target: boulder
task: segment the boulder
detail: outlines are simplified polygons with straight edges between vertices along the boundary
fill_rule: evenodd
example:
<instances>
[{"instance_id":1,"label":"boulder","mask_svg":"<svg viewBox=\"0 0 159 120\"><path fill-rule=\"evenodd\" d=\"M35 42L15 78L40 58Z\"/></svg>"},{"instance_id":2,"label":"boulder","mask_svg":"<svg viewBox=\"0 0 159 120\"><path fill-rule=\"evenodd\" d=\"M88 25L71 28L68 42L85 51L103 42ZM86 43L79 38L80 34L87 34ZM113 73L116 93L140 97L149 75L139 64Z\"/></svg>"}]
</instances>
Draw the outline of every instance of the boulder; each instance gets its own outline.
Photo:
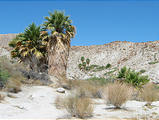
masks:
<instances>
[{"instance_id":1,"label":"boulder","mask_svg":"<svg viewBox=\"0 0 159 120\"><path fill-rule=\"evenodd\" d=\"M63 88L57 88L57 90L56 91L60 93L65 93L65 89Z\"/></svg>"}]
</instances>

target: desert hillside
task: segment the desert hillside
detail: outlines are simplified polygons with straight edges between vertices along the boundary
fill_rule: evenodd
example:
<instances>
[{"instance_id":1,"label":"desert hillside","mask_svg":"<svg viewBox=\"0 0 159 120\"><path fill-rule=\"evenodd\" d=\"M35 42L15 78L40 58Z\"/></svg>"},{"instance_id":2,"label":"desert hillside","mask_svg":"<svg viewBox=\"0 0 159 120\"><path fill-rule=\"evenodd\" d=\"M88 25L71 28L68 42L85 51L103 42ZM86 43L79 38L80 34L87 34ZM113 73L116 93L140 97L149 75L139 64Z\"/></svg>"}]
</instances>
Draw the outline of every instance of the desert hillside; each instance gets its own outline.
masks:
<instances>
[{"instance_id":1,"label":"desert hillside","mask_svg":"<svg viewBox=\"0 0 159 120\"><path fill-rule=\"evenodd\" d=\"M80 62L80 58L83 56L90 59L90 64L94 64L104 66L109 63L112 65L112 69L115 68L119 69L120 68L124 66L127 66L137 71L143 70L147 71L144 74L149 76L152 81L158 83L159 81L158 74L159 76L159 63L158 65L159 57L159 41L140 43L136 43L123 41L116 41L106 44L102 45L86 46L72 46L70 51L68 64L67 75L69 78L76 77L80 79L86 79L92 76L92 75L98 77L104 77L104 73L108 70L99 71L95 72L90 72L86 73L79 70L78 65ZM7 49L8 49L8 42L16 36L16 34L0 34L0 54L3 55L8 55L9 53Z\"/></svg>"}]
</instances>

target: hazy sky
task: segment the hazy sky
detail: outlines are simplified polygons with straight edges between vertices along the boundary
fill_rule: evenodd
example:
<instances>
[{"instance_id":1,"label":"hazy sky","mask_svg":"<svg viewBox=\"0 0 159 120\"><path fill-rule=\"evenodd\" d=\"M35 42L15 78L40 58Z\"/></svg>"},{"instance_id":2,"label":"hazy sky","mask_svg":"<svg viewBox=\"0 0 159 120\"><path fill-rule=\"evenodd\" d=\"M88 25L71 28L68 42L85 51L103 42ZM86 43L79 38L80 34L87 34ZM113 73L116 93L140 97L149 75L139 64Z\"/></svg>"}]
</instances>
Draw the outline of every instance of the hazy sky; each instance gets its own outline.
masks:
<instances>
[{"instance_id":1,"label":"hazy sky","mask_svg":"<svg viewBox=\"0 0 159 120\"><path fill-rule=\"evenodd\" d=\"M51 0L45 1L39 0L30 1L32 0L26 1L17 1L10 0L6 1L0 1L0 34L15 33L23 32L26 27L34 21L37 25L41 25L44 20L44 16L48 16L48 11L60 10L64 10L66 15L70 15L73 21L73 25L75 25L77 29L76 37L72 41L72 45L87 45L104 44L113 41L122 40L122 41L126 40L128 41L139 42L159 40L159 1L155 0L147 1L149 0L126 0L122 1L118 0L114 1L113 0L109 1L99 0L91 0L83 1L85 0L73 1L74 0L68 1L56 1L58 0L52 1Z\"/></svg>"}]
</instances>

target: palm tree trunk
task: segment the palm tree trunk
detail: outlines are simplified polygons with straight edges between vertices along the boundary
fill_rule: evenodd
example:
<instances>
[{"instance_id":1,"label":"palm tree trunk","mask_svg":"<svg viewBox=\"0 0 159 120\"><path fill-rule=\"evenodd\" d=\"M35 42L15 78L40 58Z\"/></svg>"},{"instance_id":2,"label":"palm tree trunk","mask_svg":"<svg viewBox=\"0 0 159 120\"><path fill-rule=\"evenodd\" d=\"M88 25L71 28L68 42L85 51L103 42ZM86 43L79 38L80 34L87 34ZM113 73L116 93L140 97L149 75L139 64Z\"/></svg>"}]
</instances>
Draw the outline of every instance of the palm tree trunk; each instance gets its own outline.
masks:
<instances>
[{"instance_id":1,"label":"palm tree trunk","mask_svg":"<svg viewBox=\"0 0 159 120\"><path fill-rule=\"evenodd\" d=\"M48 74L52 75L58 78L59 78L66 75L67 62L69 54L69 51L70 43L63 43L62 39L60 37L56 37L56 38L53 39L55 40L50 40L49 44L48 57L48 66L49 64Z\"/></svg>"}]
</instances>

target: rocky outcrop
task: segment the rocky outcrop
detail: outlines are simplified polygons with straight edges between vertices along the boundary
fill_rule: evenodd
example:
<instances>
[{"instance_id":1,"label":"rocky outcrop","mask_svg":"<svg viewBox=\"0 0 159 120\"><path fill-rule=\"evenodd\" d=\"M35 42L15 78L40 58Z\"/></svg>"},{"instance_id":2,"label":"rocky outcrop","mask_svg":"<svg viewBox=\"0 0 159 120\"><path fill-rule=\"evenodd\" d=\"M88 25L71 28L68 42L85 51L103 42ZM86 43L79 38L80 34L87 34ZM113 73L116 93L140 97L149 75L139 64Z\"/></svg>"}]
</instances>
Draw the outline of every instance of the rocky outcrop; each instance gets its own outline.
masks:
<instances>
[{"instance_id":1,"label":"rocky outcrop","mask_svg":"<svg viewBox=\"0 0 159 120\"><path fill-rule=\"evenodd\" d=\"M11 41L14 37L15 38L17 34L0 34L0 47L8 48L8 44L10 40Z\"/></svg>"},{"instance_id":2,"label":"rocky outcrop","mask_svg":"<svg viewBox=\"0 0 159 120\"><path fill-rule=\"evenodd\" d=\"M0 56L8 56L9 57L10 55L9 50L12 48L9 48L8 44L12 39L16 37L17 34L0 34Z\"/></svg>"}]
</instances>

